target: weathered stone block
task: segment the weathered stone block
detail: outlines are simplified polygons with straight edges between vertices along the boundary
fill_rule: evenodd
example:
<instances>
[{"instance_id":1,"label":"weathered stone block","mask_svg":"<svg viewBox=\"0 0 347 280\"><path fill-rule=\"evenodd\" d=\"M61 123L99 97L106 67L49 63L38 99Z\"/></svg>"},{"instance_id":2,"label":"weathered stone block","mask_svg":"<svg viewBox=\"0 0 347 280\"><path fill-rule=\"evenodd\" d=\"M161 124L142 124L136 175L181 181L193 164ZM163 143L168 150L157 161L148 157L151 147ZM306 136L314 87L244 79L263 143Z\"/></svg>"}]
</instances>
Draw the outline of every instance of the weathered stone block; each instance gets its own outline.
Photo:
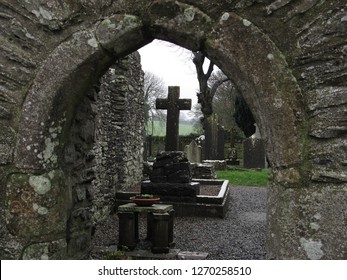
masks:
<instances>
[{"instance_id":1,"label":"weathered stone block","mask_svg":"<svg viewBox=\"0 0 347 280\"><path fill-rule=\"evenodd\" d=\"M156 167L155 169L154 167L151 173L152 176L155 177L160 176L164 176L166 175L165 172L164 168L160 167Z\"/></svg>"},{"instance_id":2,"label":"weathered stone block","mask_svg":"<svg viewBox=\"0 0 347 280\"><path fill-rule=\"evenodd\" d=\"M10 146L7 144L1 144L0 142L0 165L4 165L10 162L12 150Z\"/></svg>"},{"instance_id":3,"label":"weathered stone block","mask_svg":"<svg viewBox=\"0 0 347 280\"><path fill-rule=\"evenodd\" d=\"M32 238L47 235L60 235L65 233L67 221L67 212L71 205L70 195L65 186L62 172L58 171L52 171L48 173L40 175L14 174L9 177L7 183L7 188L6 199L9 206L7 218L7 226L9 231L24 238Z\"/></svg>"},{"instance_id":4,"label":"weathered stone block","mask_svg":"<svg viewBox=\"0 0 347 280\"><path fill-rule=\"evenodd\" d=\"M159 160L158 159L154 162L153 167L153 169L164 167L168 165L172 165L175 162L173 158L163 158Z\"/></svg>"},{"instance_id":5,"label":"weathered stone block","mask_svg":"<svg viewBox=\"0 0 347 280\"><path fill-rule=\"evenodd\" d=\"M167 181L171 183L187 183L191 182L192 179L191 172L187 170L179 170L176 172L172 173L167 176Z\"/></svg>"},{"instance_id":6,"label":"weathered stone block","mask_svg":"<svg viewBox=\"0 0 347 280\"><path fill-rule=\"evenodd\" d=\"M164 196L187 197L194 197L200 193L200 184L195 182L187 183L179 183L181 184L173 183L156 183L148 181L144 181L141 185L141 193L151 194L160 196Z\"/></svg>"},{"instance_id":7,"label":"weathered stone block","mask_svg":"<svg viewBox=\"0 0 347 280\"><path fill-rule=\"evenodd\" d=\"M65 239L61 239L55 241L39 243L32 244L25 248L24 252L23 253L23 259L26 260L58 260L62 260L66 259L66 256L67 244Z\"/></svg>"},{"instance_id":8,"label":"weathered stone block","mask_svg":"<svg viewBox=\"0 0 347 280\"><path fill-rule=\"evenodd\" d=\"M151 181L156 183L167 182L167 176L150 176L150 179Z\"/></svg>"},{"instance_id":9,"label":"weathered stone block","mask_svg":"<svg viewBox=\"0 0 347 280\"><path fill-rule=\"evenodd\" d=\"M179 171L185 171L189 173L191 172L190 163L188 162L182 162L180 163L175 163L166 167L165 170L165 175L169 175L175 173Z\"/></svg>"}]
</instances>

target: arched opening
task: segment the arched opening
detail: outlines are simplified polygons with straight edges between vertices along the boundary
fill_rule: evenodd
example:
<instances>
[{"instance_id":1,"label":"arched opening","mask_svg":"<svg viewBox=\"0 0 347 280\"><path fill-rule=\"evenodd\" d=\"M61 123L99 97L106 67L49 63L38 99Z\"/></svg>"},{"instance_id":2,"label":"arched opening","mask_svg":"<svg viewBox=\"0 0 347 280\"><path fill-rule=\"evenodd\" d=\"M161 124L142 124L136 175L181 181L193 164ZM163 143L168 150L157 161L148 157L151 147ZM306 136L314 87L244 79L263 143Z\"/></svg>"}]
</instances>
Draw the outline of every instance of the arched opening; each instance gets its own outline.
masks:
<instances>
[{"instance_id":1,"label":"arched opening","mask_svg":"<svg viewBox=\"0 0 347 280\"><path fill-rule=\"evenodd\" d=\"M268 158L274 170L274 184L281 184L287 186L299 186L301 181L302 152L304 148L301 141L304 117L303 109L299 101L300 90L283 57L280 52L269 38L250 22L231 13L223 14L219 22L213 25L211 19L197 8L175 2L175 8L153 4L146 21L134 15L115 15L98 23L89 30L77 32L68 40L59 45L49 57L38 73L29 90L23 106L15 156L15 164L18 169L29 174L29 180L39 179L42 186L42 180L60 181L60 192L71 193L69 178L64 178L63 151L70 133L77 106L83 97L115 60L128 54L156 38L172 42L192 50L201 50L218 65L229 78L233 80L252 109L264 139ZM63 235L66 230L64 222L69 226L70 212L74 204L68 194L66 201L60 200L61 207L55 210L59 217L63 219L58 230ZM165 10L170 13L170 18L161 16ZM40 228L39 233L52 234ZM97 211L102 214L104 205Z\"/></svg>"}]
</instances>

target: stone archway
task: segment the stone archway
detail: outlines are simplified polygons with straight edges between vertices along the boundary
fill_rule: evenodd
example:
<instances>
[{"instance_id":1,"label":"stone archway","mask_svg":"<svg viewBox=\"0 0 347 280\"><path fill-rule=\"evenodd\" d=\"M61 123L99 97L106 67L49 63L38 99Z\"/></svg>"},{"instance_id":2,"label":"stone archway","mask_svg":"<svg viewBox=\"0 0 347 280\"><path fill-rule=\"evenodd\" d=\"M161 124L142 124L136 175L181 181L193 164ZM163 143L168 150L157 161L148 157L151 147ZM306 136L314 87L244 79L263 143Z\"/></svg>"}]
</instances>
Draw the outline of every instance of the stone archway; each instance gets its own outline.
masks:
<instances>
[{"instance_id":1,"label":"stone archway","mask_svg":"<svg viewBox=\"0 0 347 280\"><path fill-rule=\"evenodd\" d=\"M169 22L165 21L161 23L154 12L149 15L154 17L152 24L146 25L138 17L130 15L116 15L96 24L91 30L75 33L72 39L58 46L36 76L23 107L23 111L15 161L18 167L23 168L41 169L54 166L54 159L50 158L51 154L43 152L41 160L34 160L39 152L29 148L35 143L39 151L45 151L42 135L46 132L53 120L56 126L61 122L65 123L69 118L68 114L73 109L79 93L84 92L83 88L90 86L94 77L98 77L114 60L149 42L154 36L194 50L198 49L203 51L234 81L253 109L268 148L268 157L273 167L295 166L301 161L303 148L299 140L304 118L304 109L300 101L300 89L291 73L283 56L270 39L249 21L241 18L232 13L224 13L218 23L212 28L208 24L211 19L196 8L184 5L177 5L177 15L172 17ZM54 75L54 80L46 78ZM190 30L192 23L197 24ZM144 28L153 29L149 32ZM49 129L55 130L54 126ZM171 6L165 8L170 10Z\"/></svg>"},{"instance_id":2,"label":"stone archway","mask_svg":"<svg viewBox=\"0 0 347 280\"><path fill-rule=\"evenodd\" d=\"M172 1L155 1L142 10L141 3L133 3L128 7L123 8L123 13L112 14L100 21L96 19L93 25L84 25L83 30L72 30L69 37L60 43L50 45L51 52L42 62L32 81L27 83L28 87L18 121L18 129L14 160L14 168L17 172L9 171L7 178L7 188L13 188L17 185L25 185L30 181L39 188L47 191L53 183L61 187L55 190L63 193L66 185L60 164L62 147L70 126L74 109L85 89L109 67L113 61L139 48L155 38L167 40L192 50L203 50L236 84L252 109L265 141L268 157L273 167L271 194L269 199L268 224L268 257L273 258L323 258L345 257L345 248L337 249L337 241L329 235L331 225L337 227L339 232L344 231L337 219L317 227L322 218L323 212L329 205L329 199L345 201L345 197L339 198L333 185L319 191L309 179L311 170L310 159L307 108L302 95L302 86L298 83L289 66L286 56L276 45L270 36L249 19L239 16L234 12L216 7L211 13L203 12L203 0L195 6ZM57 235L62 241L68 219L68 213L71 203L68 197L60 199L53 210L51 220L57 221L57 232L45 232L43 221L32 219L32 235ZM54 29L47 13L43 12L39 16L43 17L42 24ZM18 234L17 241L23 248L31 237ZM266 7L272 11L282 8L273 4ZM10 216L6 222L16 223L16 217ZM341 217L341 209L336 209L335 214ZM346 182L340 178L339 184ZM296 229L298 221L301 228ZM307 201L304 197L313 197ZM341 235L345 240L347 235Z\"/></svg>"}]
</instances>

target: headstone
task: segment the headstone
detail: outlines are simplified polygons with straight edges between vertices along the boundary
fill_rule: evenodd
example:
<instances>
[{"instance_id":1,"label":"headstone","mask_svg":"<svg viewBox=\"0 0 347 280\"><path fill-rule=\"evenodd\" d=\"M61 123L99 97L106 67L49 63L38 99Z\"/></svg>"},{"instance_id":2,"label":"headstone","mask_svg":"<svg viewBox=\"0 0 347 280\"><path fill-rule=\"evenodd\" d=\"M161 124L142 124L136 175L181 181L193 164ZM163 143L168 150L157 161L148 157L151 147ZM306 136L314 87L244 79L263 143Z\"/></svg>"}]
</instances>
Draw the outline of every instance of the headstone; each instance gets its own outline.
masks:
<instances>
[{"instance_id":1,"label":"headstone","mask_svg":"<svg viewBox=\"0 0 347 280\"><path fill-rule=\"evenodd\" d=\"M228 150L228 154L227 159L226 161L227 165L239 165L240 163L239 159L238 161L237 149L235 148L231 148Z\"/></svg>"},{"instance_id":2,"label":"headstone","mask_svg":"<svg viewBox=\"0 0 347 280\"><path fill-rule=\"evenodd\" d=\"M214 147L215 149L214 140L214 128L213 124L214 124L213 120L213 116L211 116L204 122L206 122L205 125L205 159L214 159L216 153Z\"/></svg>"},{"instance_id":3,"label":"headstone","mask_svg":"<svg viewBox=\"0 0 347 280\"><path fill-rule=\"evenodd\" d=\"M217 150L216 159L219 160L223 160L225 159L224 154L224 148L225 144L224 137L225 132L223 127L220 125L218 125L217 134Z\"/></svg>"},{"instance_id":4,"label":"headstone","mask_svg":"<svg viewBox=\"0 0 347 280\"><path fill-rule=\"evenodd\" d=\"M176 86L168 86L168 99L156 99L156 109L166 109L167 111L166 137L165 144L165 151L179 151L179 116L180 110L191 110L191 99L179 99L180 93L180 87Z\"/></svg>"},{"instance_id":5,"label":"headstone","mask_svg":"<svg viewBox=\"0 0 347 280\"><path fill-rule=\"evenodd\" d=\"M218 116L215 113L206 120L205 127L205 159L210 160L224 160L224 131L223 127L218 124Z\"/></svg>"},{"instance_id":6,"label":"headstone","mask_svg":"<svg viewBox=\"0 0 347 280\"><path fill-rule=\"evenodd\" d=\"M258 130L258 127L256 127L256 131L254 135L253 135L249 138L243 141L243 164L244 168L251 168L262 169L266 167L266 158L263 140L261 139L260 138L260 134Z\"/></svg>"},{"instance_id":7,"label":"headstone","mask_svg":"<svg viewBox=\"0 0 347 280\"><path fill-rule=\"evenodd\" d=\"M195 138L195 142L201 147L201 159L205 159L206 158L205 155L205 135L200 135L199 137Z\"/></svg>"},{"instance_id":8,"label":"headstone","mask_svg":"<svg viewBox=\"0 0 347 280\"><path fill-rule=\"evenodd\" d=\"M200 146L193 140L189 145L185 146L185 152L189 161L189 162L194 163L200 163L202 159L201 156L201 146Z\"/></svg>"}]
</instances>

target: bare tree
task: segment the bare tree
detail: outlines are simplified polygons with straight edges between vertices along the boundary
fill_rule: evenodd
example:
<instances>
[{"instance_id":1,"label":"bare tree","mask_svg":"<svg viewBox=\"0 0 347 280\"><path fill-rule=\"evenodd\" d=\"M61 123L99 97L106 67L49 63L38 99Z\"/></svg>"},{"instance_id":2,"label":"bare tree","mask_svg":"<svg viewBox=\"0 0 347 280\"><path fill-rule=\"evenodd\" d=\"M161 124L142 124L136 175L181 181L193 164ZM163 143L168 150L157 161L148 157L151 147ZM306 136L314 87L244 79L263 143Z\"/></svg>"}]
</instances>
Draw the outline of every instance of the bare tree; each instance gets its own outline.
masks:
<instances>
[{"instance_id":1,"label":"bare tree","mask_svg":"<svg viewBox=\"0 0 347 280\"><path fill-rule=\"evenodd\" d=\"M229 80L218 87L213 100L213 110L218 116L218 120L221 125L229 132L230 142L230 149L235 148L237 138L243 137L243 134L237 123L235 118L236 114L236 102L240 95L237 89L233 83ZM212 75L217 77L214 79L221 79L224 75L222 71L218 71Z\"/></svg>"},{"instance_id":2,"label":"bare tree","mask_svg":"<svg viewBox=\"0 0 347 280\"><path fill-rule=\"evenodd\" d=\"M200 119L202 118L201 105L198 103L197 103L193 105L191 110L188 113L188 114L194 121L193 125L193 129L194 133L198 134L202 134L204 133Z\"/></svg>"},{"instance_id":3,"label":"bare tree","mask_svg":"<svg viewBox=\"0 0 347 280\"><path fill-rule=\"evenodd\" d=\"M165 119L165 113L161 110L156 110L155 104L157 98L164 98L165 94L165 85L163 80L152 72L145 72L144 79L144 84L145 106L145 124L146 134L150 134L153 135L154 119L163 120ZM149 130L148 123L151 122L150 130L152 131L147 131Z\"/></svg>"},{"instance_id":4,"label":"bare tree","mask_svg":"<svg viewBox=\"0 0 347 280\"><path fill-rule=\"evenodd\" d=\"M212 106L213 102L213 98L219 86L230 79L225 76L219 79L210 80L214 67L214 63L210 60L206 74L203 68L206 56L200 51L195 51L197 52L193 52L193 62L195 65L198 80L199 84L199 92L197 93L198 101L201 105L201 109L203 116L201 120L204 128L204 123L207 118L212 115L213 111L213 107Z\"/></svg>"},{"instance_id":5,"label":"bare tree","mask_svg":"<svg viewBox=\"0 0 347 280\"><path fill-rule=\"evenodd\" d=\"M213 103L213 112L218 115L220 124L228 130L234 129L236 125L234 117L235 111L235 101L238 94L237 90L233 83L229 80L218 87L214 96ZM211 78L218 80L222 80L224 75L222 71L218 71L213 74Z\"/></svg>"},{"instance_id":6,"label":"bare tree","mask_svg":"<svg viewBox=\"0 0 347 280\"><path fill-rule=\"evenodd\" d=\"M213 103L214 98L219 87L225 83L228 82L231 87L227 90L231 95L236 90L235 86L231 82L222 72L215 74L213 74L214 63L210 60L206 73L205 73L203 68L206 56L201 51L193 52L193 62L196 68L199 84L198 101L201 105L201 109L203 116L200 121L205 129L205 122L210 115L214 112ZM248 137L255 132L255 127L254 125L255 121L251 111L244 99L240 94L235 94L231 100L233 104L230 108L230 116L234 117L237 125L244 133Z\"/></svg>"}]
</instances>

